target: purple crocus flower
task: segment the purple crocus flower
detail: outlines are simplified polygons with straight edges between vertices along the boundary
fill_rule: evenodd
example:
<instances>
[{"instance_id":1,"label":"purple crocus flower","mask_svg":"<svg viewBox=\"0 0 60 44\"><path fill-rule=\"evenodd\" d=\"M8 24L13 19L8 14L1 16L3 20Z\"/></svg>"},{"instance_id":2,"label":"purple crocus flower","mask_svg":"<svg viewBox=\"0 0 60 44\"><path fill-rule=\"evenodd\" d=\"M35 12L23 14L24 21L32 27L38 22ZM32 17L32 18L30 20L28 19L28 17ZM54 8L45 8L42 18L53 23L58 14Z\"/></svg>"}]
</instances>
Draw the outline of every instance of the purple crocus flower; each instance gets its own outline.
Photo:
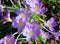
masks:
<instances>
[{"instance_id":1,"label":"purple crocus flower","mask_svg":"<svg viewBox=\"0 0 60 44\"><path fill-rule=\"evenodd\" d=\"M13 18L12 22L12 26L13 28L17 28L18 29L18 33L22 33L21 32L25 26L26 22L26 18L21 18L19 14L18 16L15 17L17 18Z\"/></svg>"},{"instance_id":2,"label":"purple crocus flower","mask_svg":"<svg viewBox=\"0 0 60 44\"><path fill-rule=\"evenodd\" d=\"M51 30L51 31L55 31L53 27L56 27L57 25L55 21L55 19L56 18L52 17L46 22L47 21L44 22L45 26Z\"/></svg>"},{"instance_id":3,"label":"purple crocus flower","mask_svg":"<svg viewBox=\"0 0 60 44\"><path fill-rule=\"evenodd\" d=\"M13 35L11 34L6 36L0 40L0 44L15 44L15 39Z\"/></svg>"},{"instance_id":4,"label":"purple crocus flower","mask_svg":"<svg viewBox=\"0 0 60 44\"><path fill-rule=\"evenodd\" d=\"M43 4L41 2L37 4L36 3L33 5L34 6L29 9L33 12L34 12L39 15L43 13L47 12L47 8L43 7L42 8Z\"/></svg>"},{"instance_id":5,"label":"purple crocus flower","mask_svg":"<svg viewBox=\"0 0 60 44\"><path fill-rule=\"evenodd\" d=\"M51 38L51 35L47 32L42 32L42 35L41 33L43 40L47 40Z\"/></svg>"},{"instance_id":6,"label":"purple crocus flower","mask_svg":"<svg viewBox=\"0 0 60 44\"><path fill-rule=\"evenodd\" d=\"M20 8L20 10L15 10L15 14L20 15L21 18L27 18L27 19L32 15L28 13L26 9L25 11L24 8Z\"/></svg>"},{"instance_id":7,"label":"purple crocus flower","mask_svg":"<svg viewBox=\"0 0 60 44\"><path fill-rule=\"evenodd\" d=\"M6 10L4 15L2 11L0 11L0 15L1 25L6 23L7 22L12 22L11 18L10 17L10 11L8 10Z\"/></svg>"},{"instance_id":8,"label":"purple crocus flower","mask_svg":"<svg viewBox=\"0 0 60 44\"><path fill-rule=\"evenodd\" d=\"M59 41L60 34L60 30L59 32L55 32L54 34L55 40Z\"/></svg>"},{"instance_id":9,"label":"purple crocus flower","mask_svg":"<svg viewBox=\"0 0 60 44\"><path fill-rule=\"evenodd\" d=\"M26 41L30 41L32 38L33 40L37 38L37 37L40 33L39 29L36 28L28 22L27 22L25 27L23 31L23 35L26 36Z\"/></svg>"},{"instance_id":10,"label":"purple crocus flower","mask_svg":"<svg viewBox=\"0 0 60 44\"><path fill-rule=\"evenodd\" d=\"M3 17L3 24L5 24L7 22L12 22L11 18L10 17L10 12L11 11L7 10L6 9L5 14Z\"/></svg>"},{"instance_id":11,"label":"purple crocus flower","mask_svg":"<svg viewBox=\"0 0 60 44\"><path fill-rule=\"evenodd\" d=\"M15 44L15 40L13 35L11 34L12 35L8 35L4 37L5 41L4 39L4 44Z\"/></svg>"}]
</instances>

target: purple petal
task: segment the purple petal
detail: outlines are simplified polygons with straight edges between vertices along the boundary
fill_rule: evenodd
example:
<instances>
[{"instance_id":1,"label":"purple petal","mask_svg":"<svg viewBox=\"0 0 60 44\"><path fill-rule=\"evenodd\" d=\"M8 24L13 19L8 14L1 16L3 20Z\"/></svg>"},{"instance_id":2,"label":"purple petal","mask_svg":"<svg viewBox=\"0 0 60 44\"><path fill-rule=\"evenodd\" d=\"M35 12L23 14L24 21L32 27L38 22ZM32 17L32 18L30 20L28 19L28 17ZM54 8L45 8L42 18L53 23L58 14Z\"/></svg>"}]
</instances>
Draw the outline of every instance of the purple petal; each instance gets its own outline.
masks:
<instances>
[{"instance_id":1,"label":"purple petal","mask_svg":"<svg viewBox=\"0 0 60 44\"><path fill-rule=\"evenodd\" d=\"M20 13L20 10L15 10L15 12L14 10L15 14L20 15L21 11Z\"/></svg>"},{"instance_id":2,"label":"purple petal","mask_svg":"<svg viewBox=\"0 0 60 44\"><path fill-rule=\"evenodd\" d=\"M51 27L49 27L49 30L53 32L55 31L55 29Z\"/></svg>"},{"instance_id":3,"label":"purple petal","mask_svg":"<svg viewBox=\"0 0 60 44\"><path fill-rule=\"evenodd\" d=\"M28 37L26 37L26 41L29 42L31 39Z\"/></svg>"}]
</instances>

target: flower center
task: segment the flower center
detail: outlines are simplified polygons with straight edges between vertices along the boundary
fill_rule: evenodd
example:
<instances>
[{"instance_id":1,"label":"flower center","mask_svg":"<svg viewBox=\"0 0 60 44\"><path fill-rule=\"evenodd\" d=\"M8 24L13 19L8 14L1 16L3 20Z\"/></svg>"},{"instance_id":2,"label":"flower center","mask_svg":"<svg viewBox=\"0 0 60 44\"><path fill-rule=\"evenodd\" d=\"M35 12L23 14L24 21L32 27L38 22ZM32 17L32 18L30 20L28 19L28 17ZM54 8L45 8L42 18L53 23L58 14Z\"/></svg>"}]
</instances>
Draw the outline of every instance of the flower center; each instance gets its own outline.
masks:
<instances>
[{"instance_id":1,"label":"flower center","mask_svg":"<svg viewBox=\"0 0 60 44\"><path fill-rule=\"evenodd\" d=\"M35 10L38 11L39 10L39 6L37 5L35 5Z\"/></svg>"},{"instance_id":2,"label":"flower center","mask_svg":"<svg viewBox=\"0 0 60 44\"><path fill-rule=\"evenodd\" d=\"M8 20L8 18L6 17L4 17L4 20Z\"/></svg>"},{"instance_id":3,"label":"flower center","mask_svg":"<svg viewBox=\"0 0 60 44\"><path fill-rule=\"evenodd\" d=\"M11 38L7 38L7 42L11 42Z\"/></svg>"},{"instance_id":4,"label":"flower center","mask_svg":"<svg viewBox=\"0 0 60 44\"><path fill-rule=\"evenodd\" d=\"M51 23L48 23L47 26L50 27L51 25Z\"/></svg>"},{"instance_id":5,"label":"flower center","mask_svg":"<svg viewBox=\"0 0 60 44\"><path fill-rule=\"evenodd\" d=\"M43 36L43 39L46 39L48 37L45 33Z\"/></svg>"},{"instance_id":6,"label":"flower center","mask_svg":"<svg viewBox=\"0 0 60 44\"><path fill-rule=\"evenodd\" d=\"M26 13L24 12L20 14L23 16L21 17L25 17L26 15Z\"/></svg>"},{"instance_id":7,"label":"flower center","mask_svg":"<svg viewBox=\"0 0 60 44\"><path fill-rule=\"evenodd\" d=\"M34 24L32 25L36 27L38 25Z\"/></svg>"},{"instance_id":8,"label":"flower center","mask_svg":"<svg viewBox=\"0 0 60 44\"><path fill-rule=\"evenodd\" d=\"M21 21L19 21L18 24L20 26L24 23Z\"/></svg>"},{"instance_id":9,"label":"flower center","mask_svg":"<svg viewBox=\"0 0 60 44\"><path fill-rule=\"evenodd\" d=\"M31 35L32 37L33 32L31 31L30 30L29 35Z\"/></svg>"}]
</instances>

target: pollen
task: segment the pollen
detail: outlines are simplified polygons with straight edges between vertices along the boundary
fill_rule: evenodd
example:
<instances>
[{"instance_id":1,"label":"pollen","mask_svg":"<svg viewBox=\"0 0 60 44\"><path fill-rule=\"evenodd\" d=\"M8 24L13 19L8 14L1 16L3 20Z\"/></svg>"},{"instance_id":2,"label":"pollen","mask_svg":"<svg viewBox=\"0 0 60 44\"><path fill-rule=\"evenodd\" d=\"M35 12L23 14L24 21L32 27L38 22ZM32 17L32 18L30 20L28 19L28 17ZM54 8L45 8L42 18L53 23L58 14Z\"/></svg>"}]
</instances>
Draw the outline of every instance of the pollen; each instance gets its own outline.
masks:
<instances>
[{"instance_id":1,"label":"pollen","mask_svg":"<svg viewBox=\"0 0 60 44\"><path fill-rule=\"evenodd\" d=\"M8 18L6 17L4 17L4 20L8 20Z\"/></svg>"},{"instance_id":2,"label":"pollen","mask_svg":"<svg viewBox=\"0 0 60 44\"><path fill-rule=\"evenodd\" d=\"M29 35L31 35L32 37L33 32L31 31L30 30Z\"/></svg>"},{"instance_id":3,"label":"pollen","mask_svg":"<svg viewBox=\"0 0 60 44\"><path fill-rule=\"evenodd\" d=\"M19 21L18 24L20 26L24 23L21 21Z\"/></svg>"},{"instance_id":4,"label":"pollen","mask_svg":"<svg viewBox=\"0 0 60 44\"><path fill-rule=\"evenodd\" d=\"M26 15L26 13L24 12L20 14L23 16L21 17L25 17Z\"/></svg>"},{"instance_id":5,"label":"pollen","mask_svg":"<svg viewBox=\"0 0 60 44\"><path fill-rule=\"evenodd\" d=\"M7 40L6 41L10 43L11 42L11 38L7 38Z\"/></svg>"},{"instance_id":6,"label":"pollen","mask_svg":"<svg viewBox=\"0 0 60 44\"><path fill-rule=\"evenodd\" d=\"M46 39L48 37L45 33L43 36L43 39Z\"/></svg>"},{"instance_id":7,"label":"pollen","mask_svg":"<svg viewBox=\"0 0 60 44\"><path fill-rule=\"evenodd\" d=\"M47 26L50 27L51 25L51 23L48 23Z\"/></svg>"},{"instance_id":8,"label":"pollen","mask_svg":"<svg viewBox=\"0 0 60 44\"><path fill-rule=\"evenodd\" d=\"M35 5L35 10L38 11L39 10L39 6L37 5Z\"/></svg>"}]
</instances>

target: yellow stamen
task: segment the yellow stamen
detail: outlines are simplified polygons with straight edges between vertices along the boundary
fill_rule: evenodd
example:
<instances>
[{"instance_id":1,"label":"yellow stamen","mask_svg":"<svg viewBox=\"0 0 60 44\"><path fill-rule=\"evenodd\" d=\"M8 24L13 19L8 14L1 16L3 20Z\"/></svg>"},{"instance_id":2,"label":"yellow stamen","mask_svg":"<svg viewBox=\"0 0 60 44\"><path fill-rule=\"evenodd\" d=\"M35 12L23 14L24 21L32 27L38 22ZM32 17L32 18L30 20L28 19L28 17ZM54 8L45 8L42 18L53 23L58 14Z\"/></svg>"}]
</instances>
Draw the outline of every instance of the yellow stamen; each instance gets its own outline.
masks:
<instances>
[{"instance_id":1,"label":"yellow stamen","mask_svg":"<svg viewBox=\"0 0 60 44\"><path fill-rule=\"evenodd\" d=\"M20 14L23 16L21 17L25 17L26 15L26 13L24 12Z\"/></svg>"},{"instance_id":2,"label":"yellow stamen","mask_svg":"<svg viewBox=\"0 0 60 44\"><path fill-rule=\"evenodd\" d=\"M39 6L37 5L35 5L35 10L38 11L39 10Z\"/></svg>"},{"instance_id":3,"label":"yellow stamen","mask_svg":"<svg viewBox=\"0 0 60 44\"><path fill-rule=\"evenodd\" d=\"M19 21L18 24L19 25L21 26L23 23L22 21Z\"/></svg>"},{"instance_id":4,"label":"yellow stamen","mask_svg":"<svg viewBox=\"0 0 60 44\"><path fill-rule=\"evenodd\" d=\"M8 20L9 19L5 17L4 20Z\"/></svg>"},{"instance_id":5,"label":"yellow stamen","mask_svg":"<svg viewBox=\"0 0 60 44\"><path fill-rule=\"evenodd\" d=\"M32 37L33 32L31 31L30 30L29 35L31 35Z\"/></svg>"},{"instance_id":6,"label":"yellow stamen","mask_svg":"<svg viewBox=\"0 0 60 44\"><path fill-rule=\"evenodd\" d=\"M45 33L43 36L43 39L46 39L48 37Z\"/></svg>"},{"instance_id":7,"label":"yellow stamen","mask_svg":"<svg viewBox=\"0 0 60 44\"><path fill-rule=\"evenodd\" d=\"M7 38L6 42L7 40L7 42L11 42L11 38Z\"/></svg>"},{"instance_id":8,"label":"yellow stamen","mask_svg":"<svg viewBox=\"0 0 60 44\"><path fill-rule=\"evenodd\" d=\"M51 23L48 23L47 26L50 27L51 25Z\"/></svg>"}]
</instances>

